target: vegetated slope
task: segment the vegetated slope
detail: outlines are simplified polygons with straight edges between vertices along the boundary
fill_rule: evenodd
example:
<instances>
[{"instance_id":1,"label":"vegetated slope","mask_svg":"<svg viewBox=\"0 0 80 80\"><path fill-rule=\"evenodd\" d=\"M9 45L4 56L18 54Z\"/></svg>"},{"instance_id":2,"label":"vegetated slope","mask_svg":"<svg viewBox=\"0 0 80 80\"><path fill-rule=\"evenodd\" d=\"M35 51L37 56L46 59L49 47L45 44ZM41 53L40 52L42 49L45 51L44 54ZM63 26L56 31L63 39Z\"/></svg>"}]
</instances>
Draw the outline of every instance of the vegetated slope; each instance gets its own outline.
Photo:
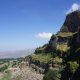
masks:
<instances>
[{"instance_id":1,"label":"vegetated slope","mask_svg":"<svg viewBox=\"0 0 80 80\"><path fill-rule=\"evenodd\" d=\"M23 59L25 58L20 58L16 59L4 59L1 61L0 59L0 80L43 80L43 75L41 74L36 73L36 71L31 68L33 67L30 67L28 63Z\"/></svg>"},{"instance_id":2,"label":"vegetated slope","mask_svg":"<svg viewBox=\"0 0 80 80\"><path fill-rule=\"evenodd\" d=\"M58 33L54 35L54 33L52 36L49 42L50 43L48 43L43 46L36 49L33 55L31 55L30 62L30 64L34 64L39 67L41 67L46 70L44 71L45 75L44 80L50 80L48 79L53 80L80 80L80 64L79 66L80 60L80 11L76 11L74 12L73 12L67 15L66 18L66 19L63 25ZM56 73L56 76L50 76L50 74L54 74L55 75ZM49 69L53 71L48 71Z\"/></svg>"}]
</instances>

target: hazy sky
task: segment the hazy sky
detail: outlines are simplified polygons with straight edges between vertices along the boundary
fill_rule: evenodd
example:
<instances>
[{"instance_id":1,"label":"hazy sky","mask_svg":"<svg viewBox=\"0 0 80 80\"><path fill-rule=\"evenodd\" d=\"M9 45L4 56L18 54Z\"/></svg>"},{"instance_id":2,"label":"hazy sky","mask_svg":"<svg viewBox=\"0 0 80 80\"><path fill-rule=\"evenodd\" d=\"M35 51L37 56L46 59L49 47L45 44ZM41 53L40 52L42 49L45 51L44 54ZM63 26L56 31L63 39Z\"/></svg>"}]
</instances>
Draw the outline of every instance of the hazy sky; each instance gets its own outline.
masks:
<instances>
[{"instance_id":1,"label":"hazy sky","mask_svg":"<svg viewBox=\"0 0 80 80\"><path fill-rule=\"evenodd\" d=\"M52 33L56 33L59 30L63 23L65 19L66 14L71 11L71 8L75 9L74 10L78 8L80 3L80 0L0 0L0 51L11 50L16 50L28 48L32 48L45 44L43 43L47 43L50 38L52 34Z\"/></svg>"}]
</instances>

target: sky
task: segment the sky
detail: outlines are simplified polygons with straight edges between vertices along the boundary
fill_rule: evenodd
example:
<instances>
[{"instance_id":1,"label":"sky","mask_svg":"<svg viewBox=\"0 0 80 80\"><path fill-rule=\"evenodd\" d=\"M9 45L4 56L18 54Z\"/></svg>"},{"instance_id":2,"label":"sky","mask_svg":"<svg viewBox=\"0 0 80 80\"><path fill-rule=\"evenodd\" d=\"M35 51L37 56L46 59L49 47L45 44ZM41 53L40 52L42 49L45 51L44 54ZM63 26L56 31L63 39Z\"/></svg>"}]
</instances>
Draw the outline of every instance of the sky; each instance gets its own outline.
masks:
<instances>
[{"instance_id":1,"label":"sky","mask_svg":"<svg viewBox=\"0 0 80 80\"><path fill-rule=\"evenodd\" d=\"M60 29L62 25L64 22L65 18L67 14L78 9L79 7L80 9L80 0L0 0L0 51L17 50L30 49L35 48L41 46L49 41L49 40L52 35L53 34L57 33Z\"/></svg>"}]
</instances>

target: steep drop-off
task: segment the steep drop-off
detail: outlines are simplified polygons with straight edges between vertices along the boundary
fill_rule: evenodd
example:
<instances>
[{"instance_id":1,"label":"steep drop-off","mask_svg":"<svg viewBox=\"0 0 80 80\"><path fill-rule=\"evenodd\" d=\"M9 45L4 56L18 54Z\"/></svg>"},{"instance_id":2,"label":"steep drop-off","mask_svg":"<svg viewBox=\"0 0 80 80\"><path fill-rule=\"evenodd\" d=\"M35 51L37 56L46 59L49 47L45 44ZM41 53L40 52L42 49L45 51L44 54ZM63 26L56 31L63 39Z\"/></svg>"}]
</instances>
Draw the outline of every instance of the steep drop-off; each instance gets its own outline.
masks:
<instances>
[{"instance_id":1,"label":"steep drop-off","mask_svg":"<svg viewBox=\"0 0 80 80\"><path fill-rule=\"evenodd\" d=\"M48 71L50 69L53 71L54 75L56 74L58 75L54 77L56 77L54 80L80 80L80 76L79 78L80 74L80 11L77 11L73 12L67 15L65 21L60 30L57 34L54 35L54 33L48 43L43 46L36 49L33 55L31 55L30 59L29 63L30 61L30 64L34 64L35 66L34 68L38 67L39 68L37 69L42 68L40 71L44 72L42 73L47 73L44 75L47 75L44 79L45 80L47 80L48 75L49 74ZM55 69L58 72L56 73L55 73ZM58 76L58 79L55 79L57 78ZM54 79L50 79L52 80Z\"/></svg>"}]
</instances>

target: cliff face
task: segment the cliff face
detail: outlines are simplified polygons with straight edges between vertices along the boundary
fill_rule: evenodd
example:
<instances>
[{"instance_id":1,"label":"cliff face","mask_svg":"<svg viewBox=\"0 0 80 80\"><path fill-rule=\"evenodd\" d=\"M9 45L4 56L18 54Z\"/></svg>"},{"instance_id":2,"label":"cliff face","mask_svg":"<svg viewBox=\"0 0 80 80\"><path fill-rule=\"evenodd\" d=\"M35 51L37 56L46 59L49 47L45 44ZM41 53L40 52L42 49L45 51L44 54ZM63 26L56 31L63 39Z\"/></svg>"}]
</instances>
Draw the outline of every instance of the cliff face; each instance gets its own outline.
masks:
<instances>
[{"instance_id":1,"label":"cliff face","mask_svg":"<svg viewBox=\"0 0 80 80\"><path fill-rule=\"evenodd\" d=\"M59 49L59 44L63 44L63 46L66 46L67 43L68 44L73 35L80 30L80 11L77 11L73 12L67 15L64 23L60 30L56 35L52 35L52 36L49 42L44 49L43 46L42 49L41 48L41 47L37 49L40 50L42 50L43 54L44 53L46 53L53 52L54 54L55 49L56 51L58 47ZM77 41L79 37L79 36L78 34L77 37ZM67 48L68 47L66 47L66 48ZM64 50L63 49L63 51L64 51ZM37 53L37 52L36 51L36 53ZM64 44L65 44L65 45L64 45Z\"/></svg>"},{"instance_id":2,"label":"cliff face","mask_svg":"<svg viewBox=\"0 0 80 80\"><path fill-rule=\"evenodd\" d=\"M56 70L55 69L57 68L58 71L60 71L61 79L58 80L80 80L80 78L79 77L80 75L78 77L79 79L73 79L77 76L75 75L77 75L80 74L80 15L80 11L77 11L73 12L67 15L66 18L66 19L63 25L58 33L54 35L54 33L48 43L43 46L36 49L34 53L35 55L30 56L32 57L32 63L34 60L34 63L38 63L37 62L41 65L45 63L45 67L46 65L48 70L49 69L51 68L49 67L53 67L51 69Z\"/></svg>"},{"instance_id":3,"label":"cliff face","mask_svg":"<svg viewBox=\"0 0 80 80\"><path fill-rule=\"evenodd\" d=\"M77 28L80 27L80 11L74 11L76 12L72 12L72 13L67 15L66 18L66 19L60 31L63 32L75 32L79 29Z\"/></svg>"}]
</instances>

